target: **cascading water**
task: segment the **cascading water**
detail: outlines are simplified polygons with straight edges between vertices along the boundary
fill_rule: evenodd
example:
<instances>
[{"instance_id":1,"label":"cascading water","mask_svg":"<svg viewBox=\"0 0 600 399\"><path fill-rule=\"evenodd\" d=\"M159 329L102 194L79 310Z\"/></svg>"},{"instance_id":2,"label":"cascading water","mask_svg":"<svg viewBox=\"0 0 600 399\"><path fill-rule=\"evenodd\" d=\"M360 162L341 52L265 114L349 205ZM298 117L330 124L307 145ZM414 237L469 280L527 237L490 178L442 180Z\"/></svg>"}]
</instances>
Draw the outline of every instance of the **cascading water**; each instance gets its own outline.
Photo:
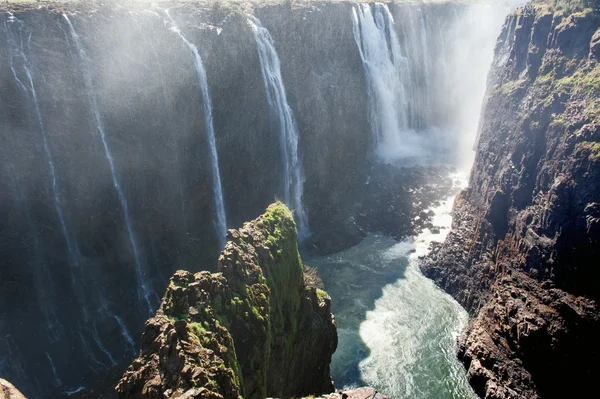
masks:
<instances>
[{"instance_id":1,"label":"cascading water","mask_svg":"<svg viewBox=\"0 0 600 399\"><path fill-rule=\"evenodd\" d=\"M375 3L373 11L368 4L359 4L353 8L353 31L367 77L370 102L370 118L375 137L376 150L384 159L391 159L396 151L401 151L401 154L409 155L411 151L410 143L413 139L408 132L408 121L409 107L407 91L403 79L410 79L407 58L402 56L399 41L394 29L394 20L385 4Z\"/></svg>"},{"instance_id":2,"label":"cascading water","mask_svg":"<svg viewBox=\"0 0 600 399\"><path fill-rule=\"evenodd\" d=\"M59 377L55 366L53 361L49 353L47 352L45 352L46 358L47 358L49 363L50 363L51 368L55 381L55 386L57 386L57 387L62 385L62 382Z\"/></svg>"},{"instance_id":3,"label":"cascading water","mask_svg":"<svg viewBox=\"0 0 600 399\"><path fill-rule=\"evenodd\" d=\"M276 116L279 126L279 133L283 165L284 196L283 200L294 212L301 240L308 235L308 225L306 212L302 204L302 199L304 180L302 164L298 152L299 135L297 125L287 99L285 88L281 74L281 68L280 61L270 34L257 18L248 20L256 41L267 98L272 111Z\"/></svg>"},{"instance_id":4,"label":"cascading water","mask_svg":"<svg viewBox=\"0 0 600 399\"><path fill-rule=\"evenodd\" d=\"M432 69L428 37L428 28L422 10L418 8L409 10L409 21L411 34L407 36L413 38L409 41L412 43L411 55L412 54L411 60L416 67L410 68L422 72L419 74L415 73L411 74L417 81L421 80L420 83L421 89L416 85L414 80L409 83L411 87L411 99L416 99L418 103L417 107L413 107L414 111L411 115L410 126L417 130L427 128L431 122L433 105L431 96L432 74ZM443 43L443 37L440 43Z\"/></svg>"},{"instance_id":5,"label":"cascading water","mask_svg":"<svg viewBox=\"0 0 600 399\"><path fill-rule=\"evenodd\" d=\"M78 264L78 257L72 239L71 234L67 227L57 180L57 175L53 156L41 111L29 61L25 51L25 40L23 36L24 23L11 14L5 23L11 53L9 60L11 70L17 85L25 97L29 98L32 103L35 113L35 117L42 140L43 147L47 160L51 176L54 207L59 218L60 229L67 246L68 252L72 262ZM43 312L47 320L47 329L53 340L58 340L61 329L54 310L45 302L51 298L42 297L40 300ZM38 292L44 292L43 286L48 285L53 286L47 267L39 256L36 262L40 274L37 278L40 288ZM35 250L38 254L37 238L34 234ZM25 75L25 79L20 79L20 72ZM41 276L45 276L44 281L39 280ZM29 35L27 41L32 37Z\"/></svg>"},{"instance_id":6,"label":"cascading water","mask_svg":"<svg viewBox=\"0 0 600 399\"><path fill-rule=\"evenodd\" d=\"M33 250L34 256L31 262L35 271L35 286L40 308L45 319L45 326L51 343L59 340L62 333L63 328L58 319L56 305L54 301L55 289L54 283L50 272L41 252L39 239L36 230L35 224L32 218L30 209L24 209L27 228L29 230L31 243L27 245ZM11 164L9 168L15 182L17 198L22 208L25 208L26 200L25 196L18 180L17 173Z\"/></svg>"},{"instance_id":7,"label":"cascading water","mask_svg":"<svg viewBox=\"0 0 600 399\"><path fill-rule=\"evenodd\" d=\"M39 130L41 135L44 150L47 160L51 175L54 206L59 218L61 231L65 240L70 255L76 263L78 261L71 235L67 227L64 214L63 207L59 190L53 155L49 144L48 137L40 108L29 61L25 53L23 33L24 23L15 17L11 15L5 24L8 32L9 44L13 53L9 58L11 70L18 86L26 97L30 96L34 108ZM26 78L26 84L19 77L19 70L21 68ZM15 64L20 58L20 65ZM29 35L28 40L32 37Z\"/></svg>"},{"instance_id":8,"label":"cascading water","mask_svg":"<svg viewBox=\"0 0 600 399\"><path fill-rule=\"evenodd\" d=\"M367 80L370 108L370 120L374 137L375 151L382 160L389 162L410 158L414 159L430 156L437 151L433 148L431 136L436 133L433 111L434 77L427 21L420 9L406 11L406 22L399 28L403 33L401 41L398 35L395 20L386 4L374 3L373 5L361 4L354 6L352 15L353 33L363 64ZM438 38L443 41L443 37Z\"/></svg>"},{"instance_id":9,"label":"cascading water","mask_svg":"<svg viewBox=\"0 0 600 399\"><path fill-rule=\"evenodd\" d=\"M212 114L212 103L208 87L207 77L205 68L197 47L185 37L170 14L167 9L165 13L171 26L170 30L177 34L186 45L190 54L193 58L195 68L201 93L201 100L210 150L213 182L213 190L216 213L216 229L219 241L220 250L225 246L225 240L227 232L227 223L220 172L219 163L213 119Z\"/></svg>"},{"instance_id":10,"label":"cascading water","mask_svg":"<svg viewBox=\"0 0 600 399\"><path fill-rule=\"evenodd\" d=\"M138 295L140 299L145 301L148 309L148 313L152 315L154 308L151 299L154 294L146 279L142 264L141 255L139 251L129 211L128 203L120 184L112 154L111 153L107 139L101 114L96 99L93 82L90 73L90 69L92 62L88 55L84 45L68 16L64 13L63 16L68 25L72 40L76 48L87 88L88 98L93 115L96 129L100 135L106 159L109 165L111 173L114 188L117 192L121 205L130 243L134 257L135 269L138 280Z\"/></svg>"}]
</instances>

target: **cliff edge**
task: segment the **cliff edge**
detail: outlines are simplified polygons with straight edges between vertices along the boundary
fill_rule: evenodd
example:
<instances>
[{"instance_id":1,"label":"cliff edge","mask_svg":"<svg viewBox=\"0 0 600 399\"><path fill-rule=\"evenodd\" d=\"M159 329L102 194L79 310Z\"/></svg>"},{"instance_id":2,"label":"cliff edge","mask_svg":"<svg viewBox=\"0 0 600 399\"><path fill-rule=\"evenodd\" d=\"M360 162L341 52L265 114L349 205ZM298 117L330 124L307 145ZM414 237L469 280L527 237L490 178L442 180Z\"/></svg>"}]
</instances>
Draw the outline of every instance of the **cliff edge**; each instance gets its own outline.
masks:
<instances>
[{"instance_id":1,"label":"cliff edge","mask_svg":"<svg viewBox=\"0 0 600 399\"><path fill-rule=\"evenodd\" d=\"M470 383L482 398L551 398L584 396L600 367L594 359L600 352L597 336L600 331L599 290L600 218L600 15L593 9L556 10L550 2L533 2L508 17L495 51L495 60L490 73L477 146L477 153L468 188L457 197L454 208L453 232L422 267L424 273L457 299L473 317L459 344L459 357L468 369Z\"/></svg>"},{"instance_id":2,"label":"cliff edge","mask_svg":"<svg viewBox=\"0 0 600 399\"><path fill-rule=\"evenodd\" d=\"M218 260L218 273L201 272L194 274L183 271L175 272L156 315L147 321L140 353L126 372L116 388L120 398L264 398L268 396L285 398L327 393L334 391L328 366L337 345L336 321L330 311L330 299L324 291L306 284L297 245L297 233L291 212L280 202L268 207L266 213L237 230L229 230L227 243Z\"/></svg>"}]
</instances>

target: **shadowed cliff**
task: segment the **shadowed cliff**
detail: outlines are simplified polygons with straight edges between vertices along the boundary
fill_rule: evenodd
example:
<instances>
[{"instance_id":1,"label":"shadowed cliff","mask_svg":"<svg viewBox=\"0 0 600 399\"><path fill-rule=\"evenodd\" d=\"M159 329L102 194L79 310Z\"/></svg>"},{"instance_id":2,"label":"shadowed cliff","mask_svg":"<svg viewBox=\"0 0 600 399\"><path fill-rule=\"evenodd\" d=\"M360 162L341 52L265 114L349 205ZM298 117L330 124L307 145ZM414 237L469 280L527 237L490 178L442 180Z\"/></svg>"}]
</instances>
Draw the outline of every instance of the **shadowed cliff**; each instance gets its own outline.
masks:
<instances>
[{"instance_id":1,"label":"shadowed cliff","mask_svg":"<svg viewBox=\"0 0 600 399\"><path fill-rule=\"evenodd\" d=\"M497 46L482 118L476 159L468 188L457 197L454 209L453 232L422 270L469 310L474 318L460 341L459 356L468 368L470 382L482 398L558 398L584 395L598 371L598 362L590 362L600 351L597 338L600 327L597 283L600 273L596 266L600 247L600 185L600 69L599 58L600 14L578 2L569 2L574 7L558 9L550 2L539 1L522 8L508 18Z\"/></svg>"},{"instance_id":2,"label":"shadowed cliff","mask_svg":"<svg viewBox=\"0 0 600 399\"><path fill-rule=\"evenodd\" d=\"M230 227L254 218L276 198L283 198L282 157L278 121L267 98L257 46L248 19L253 14L269 31L279 58L288 102L299 129L298 151L305 173L303 201L312 235L303 244L320 253L336 252L357 243L370 231L401 238L416 232L411 219L426 207L419 188L439 173L430 169L398 169L374 159L367 78L353 32L353 2L312 2L298 6L270 2L259 6L208 6L202 2L28 2L26 6L13 1L0 5L0 133L0 209L5 217L0 224L0 296L5 305L0 311L0 372L31 397L67 396L119 375L138 350L143 321L155 310L175 268L214 271L223 236L217 236L213 159L202 92L209 91L225 213ZM442 129L448 127L450 117L465 108L455 76L473 75L463 62L475 53L454 35L470 31L459 22L467 8L462 3L389 4L399 38L414 74L414 91L430 105L428 122ZM197 49L206 70L206 85L199 82L195 56L181 36ZM447 129L432 143L456 139L457 130ZM434 152L435 162L450 152L445 149Z\"/></svg>"}]
</instances>

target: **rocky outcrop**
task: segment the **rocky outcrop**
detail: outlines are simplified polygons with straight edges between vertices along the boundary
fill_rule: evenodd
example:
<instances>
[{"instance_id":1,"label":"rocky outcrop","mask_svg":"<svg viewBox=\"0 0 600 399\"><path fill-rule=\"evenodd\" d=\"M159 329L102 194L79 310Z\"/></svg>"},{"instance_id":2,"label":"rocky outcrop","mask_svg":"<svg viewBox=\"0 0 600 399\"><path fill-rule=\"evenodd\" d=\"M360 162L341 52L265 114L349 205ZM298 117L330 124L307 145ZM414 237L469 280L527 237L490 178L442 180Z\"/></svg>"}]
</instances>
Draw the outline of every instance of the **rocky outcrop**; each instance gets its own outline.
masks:
<instances>
[{"instance_id":1,"label":"rocky outcrop","mask_svg":"<svg viewBox=\"0 0 600 399\"><path fill-rule=\"evenodd\" d=\"M484 107L476 158L468 188L457 197L454 209L453 231L423 266L423 271L469 310L473 318L460 340L459 355L467 368L470 382L480 396L487 398L551 398L584 396L600 367L593 359L599 354L600 310L598 306L600 269L596 266L600 248L600 182L600 66L597 55L600 16L590 9L569 13L555 10L545 2L536 2L517 11L507 19L497 46Z\"/></svg>"},{"instance_id":2,"label":"rocky outcrop","mask_svg":"<svg viewBox=\"0 0 600 399\"><path fill-rule=\"evenodd\" d=\"M196 274L180 271L173 275L157 314L147 321L139 356L127 370L116 389L120 398L264 398L268 396L286 398L334 391L328 367L337 343L335 320L330 311L330 299L324 291L305 284L302 264L298 253L296 228L290 211L281 202L270 206L265 214L237 230L229 230L227 243L218 261L218 273L201 272Z\"/></svg>"},{"instance_id":3,"label":"rocky outcrop","mask_svg":"<svg viewBox=\"0 0 600 399\"><path fill-rule=\"evenodd\" d=\"M18 389L14 387L11 383L5 380L0 378L0 398L3 399L25 399L25 397L20 393Z\"/></svg>"}]
</instances>

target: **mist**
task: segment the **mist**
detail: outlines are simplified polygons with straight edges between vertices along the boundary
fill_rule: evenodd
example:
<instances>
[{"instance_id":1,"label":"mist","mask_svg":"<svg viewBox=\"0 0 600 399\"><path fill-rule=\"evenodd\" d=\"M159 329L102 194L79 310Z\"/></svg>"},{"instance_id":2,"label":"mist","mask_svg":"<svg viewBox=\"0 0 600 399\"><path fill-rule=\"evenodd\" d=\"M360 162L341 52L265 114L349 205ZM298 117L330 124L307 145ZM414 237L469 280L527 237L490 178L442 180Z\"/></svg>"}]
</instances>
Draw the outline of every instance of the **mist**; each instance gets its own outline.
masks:
<instances>
[{"instance_id":1,"label":"mist","mask_svg":"<svg viewBox=\"0 0 600 399\"><path fill-rule=\"evenodd\" d=\"M425 165L440 162L454 162L464 170L472 164L474 142L486 86L487 74L491 65L498 36L506 15L525 1L494 2L484 1L466 2L449 14L436 14L435 7L439 2L411 2L411 7L402 8L404 2L399 1L392 15L387 6L380 4L373 7L355 6L353 18L355 39L360 52L368 79L368 90L372 107L370 113L376 151L382 161L392 163ZM451 154L441 160L440 153Z\"/></svg>"}]
</instances>

